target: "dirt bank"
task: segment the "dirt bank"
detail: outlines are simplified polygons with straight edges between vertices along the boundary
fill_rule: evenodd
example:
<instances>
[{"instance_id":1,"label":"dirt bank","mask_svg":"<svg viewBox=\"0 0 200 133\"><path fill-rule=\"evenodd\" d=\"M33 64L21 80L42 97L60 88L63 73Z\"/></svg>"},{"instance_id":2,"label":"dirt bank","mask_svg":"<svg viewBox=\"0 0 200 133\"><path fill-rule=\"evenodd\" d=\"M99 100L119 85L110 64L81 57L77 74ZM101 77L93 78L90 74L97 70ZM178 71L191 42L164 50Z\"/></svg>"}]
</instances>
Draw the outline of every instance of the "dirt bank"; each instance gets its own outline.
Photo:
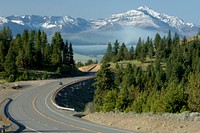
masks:
<instances>
[{"instance_id":1,"label":"dirt bank","mask_svg":"<svg viewBox=\"0 0 200 133\"><path fill-rule=\"evenodd\" d=\"M107 113L97 113L89 114L82 118L96 123L119 128L126 129L134 131L138 131L152 133L200 133L200 114L198 113L191 113L185 112L187 113L177 114L166 114L162 115L144 114L135 114Z\"/></svg>"}]
</instances>

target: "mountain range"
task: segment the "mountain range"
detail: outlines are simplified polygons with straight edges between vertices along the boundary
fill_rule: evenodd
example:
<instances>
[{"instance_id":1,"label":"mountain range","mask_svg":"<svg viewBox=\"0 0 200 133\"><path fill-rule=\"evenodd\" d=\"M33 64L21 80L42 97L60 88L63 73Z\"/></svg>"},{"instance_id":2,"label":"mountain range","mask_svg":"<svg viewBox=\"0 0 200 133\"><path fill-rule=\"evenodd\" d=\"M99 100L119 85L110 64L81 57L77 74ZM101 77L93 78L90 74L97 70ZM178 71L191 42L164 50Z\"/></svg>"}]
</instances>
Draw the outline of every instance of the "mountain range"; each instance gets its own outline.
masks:
<instances>
[{"instance_id":1,"label":"mountain range","mask_svg":"<svg viewBox=\"0 0 200 133\"><path fill-rule=\"evenodd\" d=\"M120 13L111 15L112 16L108 18L104 18L93 20L95 19L88 20L81 18L73 18L69 16L49 16L27 15L19 16L15 15L6 17L0 17L0 29L4 26L9 26L12 30L14 35L18 33L22 33L24 29L31 29L35 30L40 29L46 31L46 32L50 39L53 35L55 31L61 32L63 38L68 40L76 44L107 44L108 42L112 42L116 39L128 43L136 41L140 37L145 37L150 36L154 37L155 33L159 33L165 35L166 35L170 29L172 33L177 32L181 36L191 36L195 35L199 31L199 27L195 26L194 24L185 22L181 19L177 17L159 13L145 6L143 6L136 9L128 11L124 13Z\"/></svg>"}]
</instances>

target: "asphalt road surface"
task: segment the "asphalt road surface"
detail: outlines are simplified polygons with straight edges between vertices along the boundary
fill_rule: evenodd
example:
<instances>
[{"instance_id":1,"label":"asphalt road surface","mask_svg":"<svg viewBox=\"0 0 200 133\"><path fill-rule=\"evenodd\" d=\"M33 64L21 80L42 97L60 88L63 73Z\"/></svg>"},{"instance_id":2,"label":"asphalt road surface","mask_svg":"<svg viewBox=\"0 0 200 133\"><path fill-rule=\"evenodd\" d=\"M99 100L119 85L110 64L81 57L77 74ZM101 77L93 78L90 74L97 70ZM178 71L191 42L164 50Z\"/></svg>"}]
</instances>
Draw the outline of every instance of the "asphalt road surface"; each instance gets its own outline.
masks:
<instances>
[{"instance_id":1,"label":"asphalt road surface","mask_svg":"<svg viewBox=\"0 0 200 133\"><path fill-rule=\"evenodd\" d=\"M16 132L25 132L29 133L33 132L44 133L48 132L51 133L130 133L131 131L124 130L100 125L89 122L80 118L72 116L77 113L75 112L67 111L63 111L58 109L52 104L51 99L52 96L54 91L60 87L59 83L60 81L64 84L72 82L80 79L83 77L76 77L74 78L70 78L62 79L50 82L46 84L36 87L31 87L23 91L15 97L9 100L7 105L5 108L5 113L14 124L12 129Z\"/></svg>"}]
</instances>

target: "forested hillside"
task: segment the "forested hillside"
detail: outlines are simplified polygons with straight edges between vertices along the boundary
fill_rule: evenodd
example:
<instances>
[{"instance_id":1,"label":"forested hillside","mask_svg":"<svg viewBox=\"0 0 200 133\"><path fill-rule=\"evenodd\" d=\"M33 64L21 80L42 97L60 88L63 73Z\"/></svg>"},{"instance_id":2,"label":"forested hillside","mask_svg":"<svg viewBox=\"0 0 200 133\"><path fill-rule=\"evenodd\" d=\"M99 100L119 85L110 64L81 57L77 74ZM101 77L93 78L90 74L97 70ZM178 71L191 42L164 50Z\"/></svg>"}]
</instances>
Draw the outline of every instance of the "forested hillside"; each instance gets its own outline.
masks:
<instances>
[{"instance_id":1,"label":"forested hillside","mask_svg":"<svg viewBox=\"0 0 200 133\"><path fill-rule=\"evenodd\" d=\"M143 112L170 112L174 113L186 111L194 111L200 112L200 39L198 35L189 40L188 42L185 36L181 41L178 34L172 36L170 30L168 34L169 35L162 37L157 33L153 39L148 37L145 42L142 38L139 38L136 48L127 49L125 44L120 45L117 40L113 45L109 43L108 46L107 51L102 60L102 65L100 70L97 74L97 78L95 84L96 89L95 93L94 104L95 110L104 112L115 111L127 112L131 111L140 113ZM112 62L116 63L114 71L111 71L109 65ZM120 65L119 61L123 61L130 62L125 65ZM140 65L132 63L135 61L141 62Z\"/></svg>"},{"instance_id":2,"label":"forested hillside","mask_svg":"<svg viewBox=\"0 0 200 133\"><path fill-rule=\"evenodd\" d=\"M41 78L45 79L48 78L48 73L52 72L55 76L72 74L75 70L75 63L73 57L73 51L72 44L67 42L64 43L60 33L56 31L52 38L51 43L48 43L46 33L43 31L37 30L39 31L30 30L32 31L24 30L23 34L17 34L16 37L12 37L12 32L8 27L4 27L0 32L0 77L9 80L7 81L26 80L30 80L30 70L40 70L45 71L41 77L35 77L37 78ZM33 71L33 76L35 73Z\"/></svg>"}]
</instances>

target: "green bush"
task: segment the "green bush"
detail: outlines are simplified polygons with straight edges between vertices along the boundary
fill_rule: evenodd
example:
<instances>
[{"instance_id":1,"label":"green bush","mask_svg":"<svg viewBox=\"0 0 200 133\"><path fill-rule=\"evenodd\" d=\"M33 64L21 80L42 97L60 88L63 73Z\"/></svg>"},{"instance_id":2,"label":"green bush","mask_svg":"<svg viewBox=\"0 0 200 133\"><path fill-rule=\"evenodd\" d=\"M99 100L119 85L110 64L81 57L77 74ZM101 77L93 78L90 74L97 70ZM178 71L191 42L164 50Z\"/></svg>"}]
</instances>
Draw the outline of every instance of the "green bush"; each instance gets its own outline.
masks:
<instances>
[{"instance_id":1,"label":"green bush","mask_svg":"<svg viewBox=\"0 0 200 133\"><path fill-rule=\"evenodd\" d=\"M110 92L109 90L103 100L103 112L106 112L115 111L115 107L116 103L117 94L116 90L111 90Z\"/></svg>"},{"instance_id":2,"label":"green bush","mask_svg":"<svg viewBox=\"0 0 200 133\"><path fill-rule=\"evenodd\" d=\"M48 75L46 71L42 76L43 81L44 79L48 79Z\"/></svg>"},{"instance_id":3,"label":"green bush","mask_svg":"<svg viewBox=\"0 0 200 133\"><path fill-rule=\"evenodd\" d=\"M176 85L175 81L174 83L173 81L171 84L170 83L166 89L166 93L164 95L162 101L163 99L163 103L164 111L167 112L174 113L181 112L181 109L185 106L187 105L187 96L184 90L184 87L180 85Z\"/></svg>"},{"instance_id":4,"label":"green bush","mask_svg":"<svg viewBox=\"0 0 200 133\"><path fill-rule=\"evenodd\" d=\"M7 79L8 82L14 82L15 81L15 77L12 73L12 75L10 75Z\"/></svg>"}]
</instances>

